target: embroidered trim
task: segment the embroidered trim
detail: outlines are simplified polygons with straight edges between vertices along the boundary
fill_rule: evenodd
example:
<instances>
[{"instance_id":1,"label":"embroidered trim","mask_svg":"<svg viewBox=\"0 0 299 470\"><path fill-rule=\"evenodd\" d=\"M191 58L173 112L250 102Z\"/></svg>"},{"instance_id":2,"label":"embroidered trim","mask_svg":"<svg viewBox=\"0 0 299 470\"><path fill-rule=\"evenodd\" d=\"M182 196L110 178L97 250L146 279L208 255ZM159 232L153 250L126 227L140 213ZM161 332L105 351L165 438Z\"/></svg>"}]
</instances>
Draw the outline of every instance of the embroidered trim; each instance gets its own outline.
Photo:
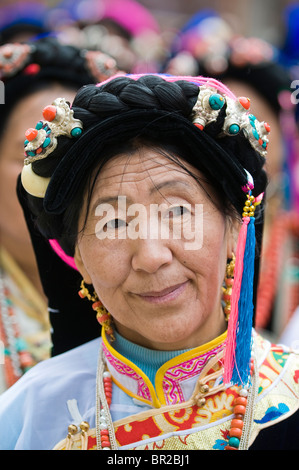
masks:
<instances>
[{"instance_id":1,"label":"embroidered trim","mask_svg":"<svg viewBox=\"0 0 299 470\"><path fill-rule=\"evenodd\" d=\"M103 335L103 349L107 362L108 367L113 377L113 381L126 393L132 397L142 401L147 404L152 405L158 408L162 405L171 405L183 402L190 398L194 389L197 378L209 360L223 350L226 337L226 332L214 340L204 345L181 354L167 362L157 371L155 383L156 391L148 378L141 369L121 355L110 345L104 332Z\"/></svg>"}]
</instances>

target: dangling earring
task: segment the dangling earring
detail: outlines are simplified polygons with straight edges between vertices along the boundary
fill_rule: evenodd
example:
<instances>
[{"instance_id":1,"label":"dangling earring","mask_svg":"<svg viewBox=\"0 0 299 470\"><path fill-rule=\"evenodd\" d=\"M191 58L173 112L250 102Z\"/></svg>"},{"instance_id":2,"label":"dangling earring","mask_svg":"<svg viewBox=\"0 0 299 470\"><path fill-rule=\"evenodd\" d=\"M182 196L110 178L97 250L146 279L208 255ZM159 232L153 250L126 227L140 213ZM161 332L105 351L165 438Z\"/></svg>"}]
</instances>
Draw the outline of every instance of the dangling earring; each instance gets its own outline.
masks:
<instances>
[{"instance_id":1,"label":"dangling earring","mask_svg":"<svg viewBox=\"0 0 299 470\"><path fill-rule=\"evenodd\" d=\"M91 294L85 284L84 280L81 281L80 289L78 293L81 298L86 298L93 302L92 307L97 313L96 317L98 321L105 331L110 337L112 342L116 339L113 334L112 319L111 315L103 305L99 299L96 293Z\"/></svg>"},{"instance_id":2,"label":"dangling earring","mask_svg":"<svg viewBox=\"0 0 299 470\"><path fill-rule=\"evenodd\" d=\"M224 307L224 312L226 321L228 321L231 310L231 297L234 279L235 257L235 256L232 252L232 257L230 262L227 264L226 271L226 275L224 280L225 284L225 287L223 287L223 299L225 304Z\"/></svg>"}]
</instances>

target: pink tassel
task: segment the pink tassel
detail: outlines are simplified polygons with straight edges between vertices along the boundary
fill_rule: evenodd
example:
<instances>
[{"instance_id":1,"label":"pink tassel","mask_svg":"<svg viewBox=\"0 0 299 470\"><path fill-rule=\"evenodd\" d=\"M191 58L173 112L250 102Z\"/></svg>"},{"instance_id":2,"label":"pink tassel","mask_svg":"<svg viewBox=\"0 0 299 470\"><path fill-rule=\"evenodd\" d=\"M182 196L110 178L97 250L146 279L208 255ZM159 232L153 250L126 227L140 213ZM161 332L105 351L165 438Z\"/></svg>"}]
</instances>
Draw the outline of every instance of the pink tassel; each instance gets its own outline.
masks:
<instances>
[{"instance_id":1,"label":"pink tassel","mask_svg":"<svg viewBox=\"0 0 299 470\"><path fill-rule=\"evenodd\" d=\"M247 227L250 220L250 217L244 217L239 235L235 258L236 258L234 273L234 281L231 298L231 310L228 323L228 329L227 336L224 359L224 377L223 379L225 384L229 384L231 380L233 372L235 357L236 339L236 335L238 320L238 305L240 294L243 272L243 262L246 242L247 234Z\"/></svg>"}]
</instances>

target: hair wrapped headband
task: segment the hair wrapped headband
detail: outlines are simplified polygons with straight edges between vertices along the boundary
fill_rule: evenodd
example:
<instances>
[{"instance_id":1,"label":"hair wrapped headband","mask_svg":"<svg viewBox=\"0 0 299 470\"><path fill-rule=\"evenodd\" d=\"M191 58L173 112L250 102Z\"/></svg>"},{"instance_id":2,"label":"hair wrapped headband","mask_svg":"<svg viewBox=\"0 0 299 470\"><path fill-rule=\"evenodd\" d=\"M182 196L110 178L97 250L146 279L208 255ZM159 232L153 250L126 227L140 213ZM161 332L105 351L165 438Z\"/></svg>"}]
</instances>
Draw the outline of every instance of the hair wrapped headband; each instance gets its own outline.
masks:
<instances>
[{"instance_id":1,"label":"hair wrapped headband","mask_svg":"<svg viewBox=\"0 0 299 470\"><path fill-rule=\"evenodd\" d=\"M44 120L38 122L35 128L28 129L25 134L26 139L24 143L25 151L24 168L22 174L22 182L27 192L34 196L44 198L50 179L40 177L33 172L31 166L33 162L47 157L57 147L57 137L62 136L78 139L84 131L82 122L74 117L70 105L62 98L58 98L50 105L45 108L43 112ZM217 120L218 114L226 104L226 115L223 127L219 135L235 136L242 131L253 148L263 156L266 156L270 129L268 123L258 121L256 117L248 112L250 105L250 100L244 96L237 99L219 92L211 82L199 86L198 98L193 110L191 117L193 123L199 130L203 130L205 126ZM162 77L166 79L170 77Z\"/></svg>"}]
</instances>

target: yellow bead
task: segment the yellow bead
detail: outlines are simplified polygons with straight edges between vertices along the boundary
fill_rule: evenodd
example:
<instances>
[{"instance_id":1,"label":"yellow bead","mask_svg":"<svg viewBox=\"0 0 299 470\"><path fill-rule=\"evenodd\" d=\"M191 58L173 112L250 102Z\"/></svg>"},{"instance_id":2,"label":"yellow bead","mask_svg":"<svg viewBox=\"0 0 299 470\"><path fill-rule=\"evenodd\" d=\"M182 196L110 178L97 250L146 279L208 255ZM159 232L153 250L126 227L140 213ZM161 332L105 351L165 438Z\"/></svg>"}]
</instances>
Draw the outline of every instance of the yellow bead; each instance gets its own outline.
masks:
<instances>
[{"instance_id":1,"label":"yellow bead","mask_svg":"<svg viewBox=\"0 0 299 470\"><path fill-rule=\"evenodd\" d=\"M90 426L89 426L88 422L84 421L80 424L80 426L81 430L86 432L87 431L88 431Z\"/></svg>"},{"instance_id":2,"label":"yellow bead","mask_svg":"<svg viewBox=\"0 0 299 470\"><path fill-rule=\"evenodd\" d=\"M73 435L77 433L78 429L76 425L72 424L68 426L68 430L69 434Z\"/></svg>"},{"instance_id":3,"label":"yellow bead","mask_svg":"<svg viewBox=\"0 0 299 470\"><path fill-rule=\"evenodd\" d=\"M245 205L248 206L252 205L251 204L251 203L248 199L246 202L245 200Z\"/></svg>"},{"instance_id":4,"label":"yellow bead","mask_svg":"<svg viewBox=\"0 0 299 470\"><path fill-rule=\"evenodd\" d=\"M249 217L254 217L255 213L253 212L249 212Z\"/></svg>"},{"instance_id":5,"label":"yellow bead","mask_svg":"<svg viewBox=\"0 0 299 470\"><path fill-rule=\"evenodd\" d=\"M206 384L204 384L200 386L200 392L204 394L207 393L208 393L209 389L209 386Z\"/></svg>"},{"instance_id":6,"label":"yellow bead","mask_svg":"<svg viewBox=\"0 0 299 470\"><path fill-rule=\"evenodd\" d=\"M206 401L207 400L203 397L200 397L202 398L197 399L197 406L199 407L203 407L205 405Z\"/></svg>"}]
</instances>

